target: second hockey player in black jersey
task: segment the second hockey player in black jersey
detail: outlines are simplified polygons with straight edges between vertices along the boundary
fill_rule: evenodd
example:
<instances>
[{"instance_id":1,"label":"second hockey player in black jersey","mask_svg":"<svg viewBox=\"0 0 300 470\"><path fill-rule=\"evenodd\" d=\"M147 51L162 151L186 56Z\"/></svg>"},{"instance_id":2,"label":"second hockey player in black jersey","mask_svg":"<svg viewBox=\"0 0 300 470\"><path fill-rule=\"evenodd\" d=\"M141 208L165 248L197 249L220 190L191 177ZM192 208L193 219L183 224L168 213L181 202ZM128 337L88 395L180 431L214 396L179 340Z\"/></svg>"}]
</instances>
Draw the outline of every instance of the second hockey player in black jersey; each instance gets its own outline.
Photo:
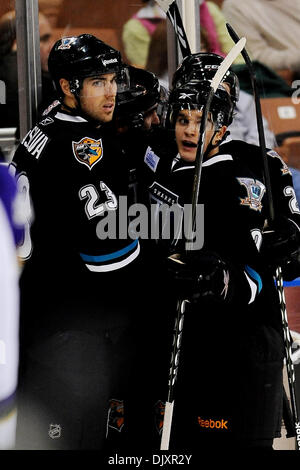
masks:
<instances>
[{"instance_id":1,"label":"second hockey player in black jersey","mask_svg":"<svg viewBox=\"0 0 300 470\"><path fill-rule=\"evenodd\" d=\"M274 437L279 436L282 412L282 370L284 357L278 299L269 265L271 261L261 251L265 221L268 215L267 198L260 162L260 148L239 142L222 143L233 113L234 101L238 96L236 77L230 71L214 96L208 120L199 199L204 207L204 246L188 260L182 252L181 241L164 242L162 252L173 255L168 264L174 283L174 297L191 299L185 317L177 386L175 392L175 406L170 449L191 449L195 452L213 448L231 449L238 448L271 448ZM175 129L174 135L178 151L177 157L170 150L173 146L154 140L149 146L144 157L145 177L151 202L159 205L176 203L183 207L190 202L202 110L207 98L207 76L200 75L216 69L221 61L212 54L200 54L198 71L192 67L192 75L186 76L178 70L170 98L169 118ZM290 250L285 246L287 258L294 255L293 272L285 275L295 277L299 271L299 209L295 201L292 181L287 167L276 153L269 150L268 155L276 197L277 213L289 221L293 234L289 240L293 245ZM279 251L273 246L269 252L279 256ZM230 98L226 84L230 85Z\"/></svg>"}]
</instances>

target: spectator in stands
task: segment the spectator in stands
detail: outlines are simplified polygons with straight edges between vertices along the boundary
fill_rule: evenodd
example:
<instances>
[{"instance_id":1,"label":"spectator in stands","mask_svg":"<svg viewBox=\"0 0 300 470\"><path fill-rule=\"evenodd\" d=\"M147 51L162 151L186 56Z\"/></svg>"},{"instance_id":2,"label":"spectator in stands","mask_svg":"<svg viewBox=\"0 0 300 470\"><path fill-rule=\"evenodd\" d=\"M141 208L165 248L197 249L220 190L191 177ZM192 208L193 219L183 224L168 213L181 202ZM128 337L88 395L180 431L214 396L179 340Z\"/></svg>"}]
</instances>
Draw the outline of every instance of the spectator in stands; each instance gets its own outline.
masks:
<instances>
[{"instance_id":1,"label":"spectator in stands","mask_svg":"<svg viewBox=\"0 0 300 470\"><path fill-rule=\"evenodd\" d=\"M200 7L200 18L201 28L206 36L207 40L208 50L223 56L227 55L234 44L227 31L225 18L221 9L214 1L208 1L202 0ZM234 64L244 63L242 56L240 54L235 61Z\"/></svg>"},{"instance_id":2,"label":"spectator in stands","mask_svg":"<svg viewBox=\"0 0 300 470\"><path fill-rule=\"evenodd\" d=\"M50 23L51 27L54 28L56 27L57 21L63 1L64 0L38 0L39 7L39 11L45 15Z\"/></svg>"},{"instance_id":3,"label":"spectator in stands","mask_svg":"<svg viewBox=\"0 0 300 470\"><path fill-rule=\"evenodd\" d=\"M240 89L239 99L236 105L233 122L228 128L230 132L230 137L235 140L242 140L250 144L259 145L259 140L257 128L256 113L255 104L253 96ZM268 122L263 116L264 133L265 135L266 146L273 149L276 145L275 134L270 130Z\"/></svg>"},{"instance_id":4,"label":"spectator in stands","mask_svg":"<svg viewBox=\"0 0 300 470\"><path fill-rule=\"evenodd\" d=\"M299 55L300 33L300 2L293 0L252 0L248 2L237 0L224 0L222 10L226 19L232 26L238 34L247 38L247 47L252 59L260 62L275 71L286 69L297 72L300 72L300 59Z\"/></svg>"},{"instance_id":5,"label":"spectator in stands","mask_svg":"<svg viewBox=\"0 0 300 470\"><path fill-rule=\"evenodd\" d=\"M168 57L166 36L167 32L167 28L166 21L162 21L157 27L150 39L149 50L146 66L145 69L155 74L158 78L161 84L167 89L169 88L168 65Z\"/></svg>"},{"instance_id":6,"label":"spectator in stands","mask_svg":"<svg viewBox=\"0 0 300 470\"><path fill-rule=\"evenodd\" d=\"M155 30L158 24L166 19L166 15L154 0L142 0L146 5L137 11L123 26L122 37L126 56L131 64L138 67L145 68L147 60L151 37Z\"/></svg>"},{"instance_id":7,"label":"spectator in stands","mask_svg":"<svg viewBox=\"0 0 300 470\"><path fill-rule=\"evenodd\" d=\"M19 127L18 94L17 50L16 29L16 20L14 11L9 11L0 18L0 78L5 84L6 97L5 104L5 113L2 113L0 119L0 127ZM42 76L42 90L43 100L47 105L52 97L53 87L48 74L48 56L53 43L53 31L46 17L40 13L39 16L40 40L40 53Z\"/></svg>"},{"instance_id":8,"label":"spectator in stands","mask_svg":"<svg viewBox=\"0 0 300 470\"><path fill-rule=\"evenodd\" d=\"M142 0L146 5L124 24L122 38L126 55L130 63L138 67L147 68L146 66L149 55L149 49L152 37L158 27L163 28L162 23L166 23L166 15L158 6L154 0ZM220 8L214 2L202 0L200 7L200 17L201 29L206 37L209 50L220 55L226 55L233 45L233 43L227 31L224 17ZM244 60L240 56L234 63L239 63Z\"/></svg>"}]
</instances>

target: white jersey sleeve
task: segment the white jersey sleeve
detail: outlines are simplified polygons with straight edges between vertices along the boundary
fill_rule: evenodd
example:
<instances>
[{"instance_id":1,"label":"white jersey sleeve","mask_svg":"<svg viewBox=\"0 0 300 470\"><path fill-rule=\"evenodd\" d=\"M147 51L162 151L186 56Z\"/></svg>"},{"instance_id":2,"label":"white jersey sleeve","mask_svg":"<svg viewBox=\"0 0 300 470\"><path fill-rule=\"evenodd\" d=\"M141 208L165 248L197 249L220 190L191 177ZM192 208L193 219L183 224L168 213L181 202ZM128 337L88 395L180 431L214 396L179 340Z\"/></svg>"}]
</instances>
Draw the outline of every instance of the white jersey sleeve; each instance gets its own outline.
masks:
<instances>
[{"instance_id":1,"label":"white jersey sleeve","mask_svg":"<svg viewBox=\"0 0 300 470\"><path fill-rule=\"evenodd\" d=\"M16 419L15 401L14 397L17 387L18 368L19 356L19 291L18 282L19 272L14 241L12 231L5 210L0 200L0 449L9 449L14 446Z\"/></svg>"}]
</instances>

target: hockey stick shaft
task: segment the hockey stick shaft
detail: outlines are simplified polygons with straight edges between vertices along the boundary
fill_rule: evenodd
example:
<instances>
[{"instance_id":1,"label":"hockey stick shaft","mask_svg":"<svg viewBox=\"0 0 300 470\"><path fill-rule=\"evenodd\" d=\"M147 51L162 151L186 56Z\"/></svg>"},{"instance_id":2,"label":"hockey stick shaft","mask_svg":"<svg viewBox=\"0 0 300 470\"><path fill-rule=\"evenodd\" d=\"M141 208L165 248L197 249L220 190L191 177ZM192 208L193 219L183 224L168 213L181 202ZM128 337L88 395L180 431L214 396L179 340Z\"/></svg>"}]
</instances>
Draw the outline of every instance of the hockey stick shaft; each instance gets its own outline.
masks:
<instances>
[{"instance_id":1,"label":"hockey stick shaft","mask_svg":"<svg viewBox=\"0 0 300 470\"><path fill-rule=\"evenodd\" d=\"M189 224L190 230L187 237L186 250L189 251L193 251L193 245L192 241L196 226L196 219L197 207L199 196L201 176L205 141L207 119L211 104L214 94L226 73L234 61L238 56L245 46L246 42L246 38L241 38L229 52L220 65L211 82L211 88L206 103L204 107L200 125L199 138L195 163L195 170L192 197L192 212L190 226Z\"/></svg>"},{"instance_id":2,"label":"hockey stick shaft","mask_svg":"<svg viewBox=\"0 0 300 470\"><path fill-rule=\"evenodd\" d=\"M256 113L257 126L259 139L259 143L262 153L263 163L264 179L268 200L269 222L272 222L274 219L274 207L271 187L270 174L267 156L262 114L260 100L257 83L255 71L251 60L245 48L241 52L241 53L249 70L254 99L255 103ZM230 24L227 23L226 26L229 33L234 42L236 43L239 41L239 37Z\"/></svg>"},{"instance_id":3,"label":"hockey stick shaft","mask_svg":"<svg viewBox=\"0 0 300 470\"><path fill-rule=\"evenodd\" d=\"M173 26L180 48L183 58L191 54L191 51L189 43L182 20L176 1L177 0L155 0L160 7L166 14Z\"/></svg>"},{"instance_id":4,"label":"hockey stick shaft","mask_svg":"<svg viewBox=\"0 0 300 470\"><path fill-rule=\"evenodd\" d=\"M280 267L278 267L275 276L277 289L279 297L280 308L281 312L282 324L284 341L286 364L286 369L287 373L290 396L290 400L294 424L295 429L296 443L296 450L300 451L300 425L297 402L296 393L296 385L295 370L292 358L292 345L293 341L291 335L288 323L288 321L283 283L283 279L282 272Z\"/></svg>"},{"instance_id":5,"label":"hockey stick shaft","mask_svg":"<svg viewBox=\"0 0 300 470\"><path fill-rule=\"evenodd\" d=\"M172 423L173 418L174 398L174 388L177 378L179 359L180 354L182 337L184 317L186 304L187 300L177 300L177 315L175 321L174 333L173 338L173 346L171 358L171 364L169 374L168 393L168 397L165 406L164 420L163 425L160 450L168 450L169 446Z\"/></svg>"},{"instance_id":6,"label":"hockey stick shaft","mask_svg":"<svg viewBox=\"0 0 300 470\"><path fill-rule=\"evenodd\" d=\"M207 119L213 97L215 92L229 68L244 47L246 42L246 38L242 38L232 49L222 62L212 80L209 95L204 107L200 125L198 145L196 159L194 182L192 197L192 211L190 223L190 231L188 240L186 243L186 250L190 252L193 248L192 236L194 228L196 224L196 211L198 200L205 139L205 134ZM173 349L171 359L171 365L169 377L169 384L168 399L166 404L161 444L161 450L168 450L169 446L171 428L172 424L174 401L173 395L174 393L174 386L177 378L179 358L183 328L184 314L187 300L178 300L177 309L177 316L175 325L175 329L173 341Z\"/></svg>"},{"instance_id":7,"label":"hockey stick shaft","mask_svg":"<svg viewBox=\"0 0 300 470\"><path fill-rule=\"evenodd\" d=\"M289 386L291 405L294 420L296 437L296 449L300 451L300 425L296 399L295 384L295 374L294 365L292 359L292 341L288 323L287 312L283 284L283 280L281 268L279 266L276 270L275 277L280 306L282 324L285 350L286 364ZM255 72L252 62L245 48L241 53L249 70L256 110L257 126L259 138L259 142L262 154L264 175L264 182L266 187L268 200L269 223L273 222L275 217L269 169L267 157L265 140L262 113ZM226 27L231 37L236 44L239 40L239 37L232 27L227 22Z\"/></svg>"}]
</instances>

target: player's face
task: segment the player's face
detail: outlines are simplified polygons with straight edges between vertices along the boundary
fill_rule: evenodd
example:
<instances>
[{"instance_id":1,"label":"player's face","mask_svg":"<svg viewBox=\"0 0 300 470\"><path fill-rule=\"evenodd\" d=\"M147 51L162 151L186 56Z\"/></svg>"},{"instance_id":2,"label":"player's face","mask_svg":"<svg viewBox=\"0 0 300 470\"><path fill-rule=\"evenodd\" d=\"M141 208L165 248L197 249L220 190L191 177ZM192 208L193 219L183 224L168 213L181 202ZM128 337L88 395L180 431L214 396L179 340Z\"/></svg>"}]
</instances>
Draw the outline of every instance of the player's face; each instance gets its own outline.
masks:
<instances>
[{"instance_id":1,"label":"player's face","mask_svg":"<svg viewBox=\"0 0 300 470\"><path fill-rule=\"evenodd\" d=\"M202 115L202 111L198 110L181 110L178 115L175 128L176 141L179 153L182 159L189 162L193 162L196 157L200 126ZM214 125L209 115L206 128L204 148L204 153L214 133Z\"/></svg>"},{"instance_id":2,"label":"player's face","mask_svg":"<svg viewBox=\"0 0 300 470\"><path fill-rule=\"evenodd\" d=\"M157 114L157 104L155 107L151 109L144 113L144 129L146 130L150 130L152 126L159 125L160 121L159 118Z\"/></svg>"},{"instance_id":3,"label":"player's face","mask_svg":"<svg viewBox=\"0 0 300 470\"><path fill-rule=\"evenodd\" d=\"M115 103L117 90L116 74L110 73L97 76L98 77L89 77L84 80L82 88L80 92L80 102L82 110L93 119L103 123L111 121L115 107Z\"/></svg>"},{"instance_id":4,"label":"player's face","mask_svg":"<svg viewBox=\"0 0 300 470\"><path fill-rule=\"evenodd\" d=\"M51 49L54 43L54 38L52 29L50 24L47 18L41 17L40 18L39 24L40 38L40 52L41 66L42 70L47 72L48 70L48 57Z\"/></svg>"}]
</instances>

